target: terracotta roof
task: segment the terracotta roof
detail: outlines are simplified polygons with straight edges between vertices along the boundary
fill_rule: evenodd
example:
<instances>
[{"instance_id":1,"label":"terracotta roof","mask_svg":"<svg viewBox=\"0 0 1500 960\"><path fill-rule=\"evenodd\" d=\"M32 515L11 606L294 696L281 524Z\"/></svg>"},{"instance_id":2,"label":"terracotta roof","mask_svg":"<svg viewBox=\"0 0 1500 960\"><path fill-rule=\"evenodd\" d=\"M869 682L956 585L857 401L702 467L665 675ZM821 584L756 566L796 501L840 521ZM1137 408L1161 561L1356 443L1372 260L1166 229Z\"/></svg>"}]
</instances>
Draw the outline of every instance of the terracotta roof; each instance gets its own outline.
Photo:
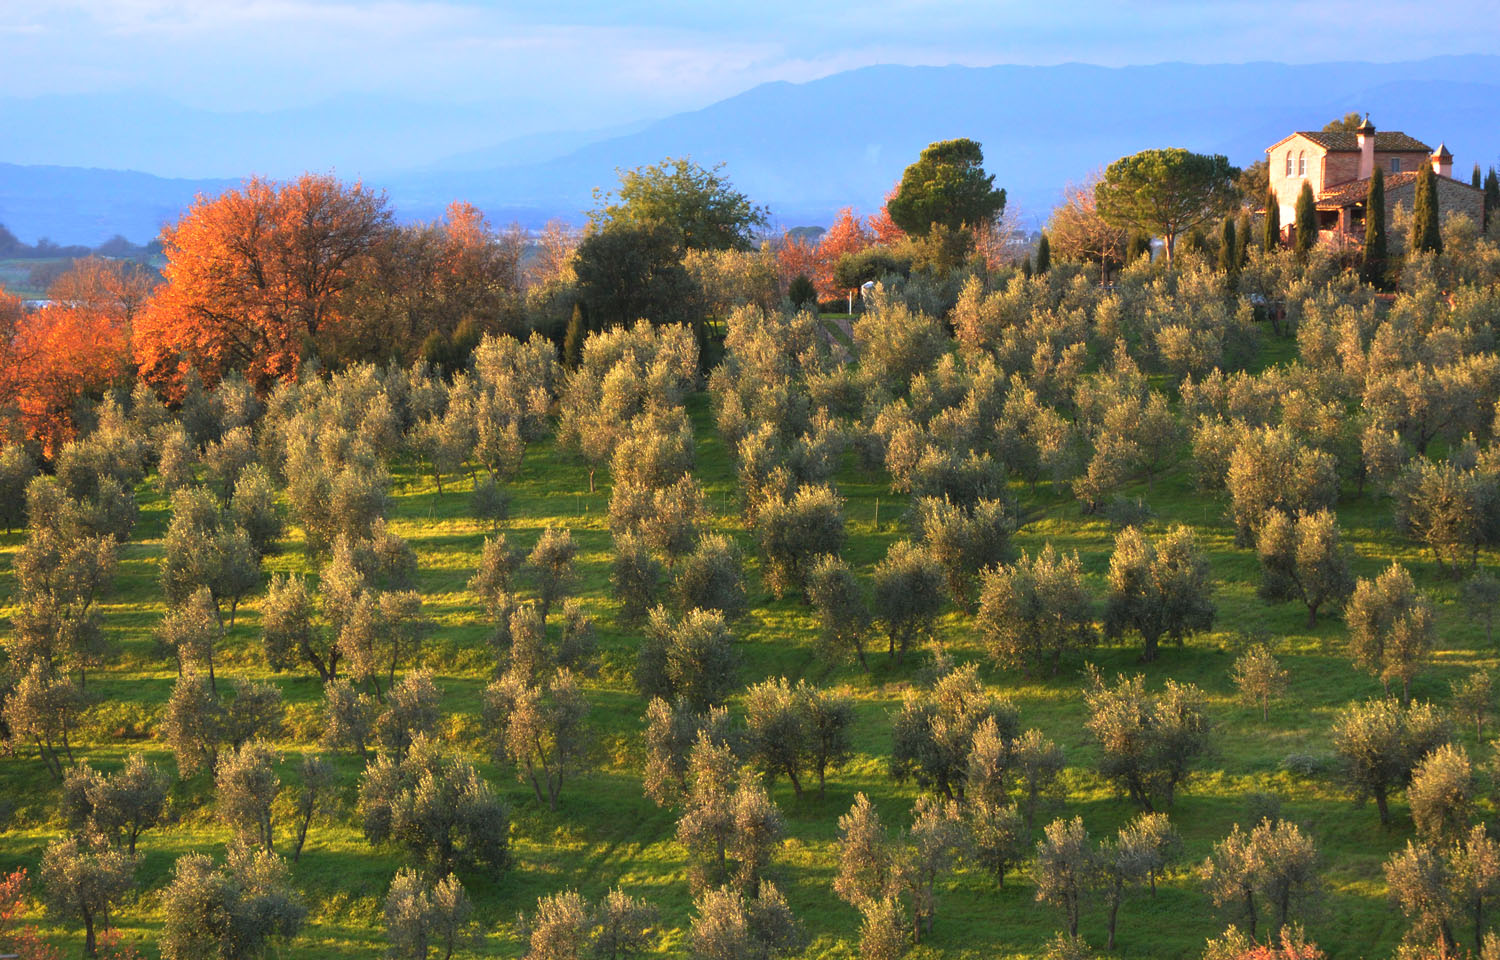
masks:
<instances>
[{"instance_id":1,"label":"terracotta roof","mask_svg":"<svg viewBox=\"0 0 1500 960\"><path fill-rule=\"evenodd\" d=\"M1365 200L1368 194L1369 178L1341 183L1323 190L1316 199L1316 205L1319 210L1337 210ZM1420 171L1405 171L1400 173L1386 173L1384 179L1384 185L1387 192L1414 182ZM1438 177L1469 189L1474 189L1471 183L1449 177Z\"/></svg>"},{"instance_id":2,"label":"terracotta roof","mask_svg":"<svg viewBox=\"0 0 1500 960\"><path fill-rule=\"evenodd\" d=\"M1297 131L1267 149L1272 150L1294 136L1302 136L1321 146L1330 152L1359 152L1357 134L1349 132ZM1380 131L1375 134L1375 149L1380 152L1420 152L1430 155L1432 147L1399 131Z\"/></svg>"},{"instance_id":3,"label":"terracotta roof","mask_svg":"<svg viewBox=\"0 0 1500 960\"><path fill-rule=\"evenodd\" d=\"M1317 197L1316 205L1319 210L1337 210L1365 200L1368 195L1370 178L1348 181L1323 190ZM1384 183L1386 191L1415 181L1418 174L1416 170L1385 175Z\"/></svg>"}]
</instances>

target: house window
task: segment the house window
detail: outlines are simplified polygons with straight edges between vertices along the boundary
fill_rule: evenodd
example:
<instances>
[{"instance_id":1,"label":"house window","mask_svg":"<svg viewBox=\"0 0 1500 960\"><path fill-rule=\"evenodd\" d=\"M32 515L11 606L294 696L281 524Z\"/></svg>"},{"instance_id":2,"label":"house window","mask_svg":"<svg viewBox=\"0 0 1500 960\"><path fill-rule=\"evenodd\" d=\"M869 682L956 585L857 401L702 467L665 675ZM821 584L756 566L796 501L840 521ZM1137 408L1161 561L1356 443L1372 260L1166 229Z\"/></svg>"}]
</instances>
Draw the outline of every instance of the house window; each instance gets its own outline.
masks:
<instances>
[{"instance_id":1,"label":"house window","mask_svg":"<svg viewBox=\"0 0 1500 960\"><path fill-rule=\"evenodd\" d=\"M1401 158L1394 157L1390 159L1390 169L1392 173L1401 173Z\"/></svg>"},{"instance_id":2,"label":"house window","mask_svg":"<svg viewBox=\"0 0 1500 960\"><path fill-rule=\"evenodd\" d=\"M1293 160L1291 152L1289 150L1285 159L1285 176L1290 177L1293 173Z\"/></svg>"},{"instance_id":3,"label":"house window","mask_svg":"<svg viewBox=\"0 0 1500 960\"><path fill-rule=\"evenodd\" d=\"M1306 176L1306 160L1304 152L1299 152L1297 160L1297 176Z\"/></svg>"}]
</instances>

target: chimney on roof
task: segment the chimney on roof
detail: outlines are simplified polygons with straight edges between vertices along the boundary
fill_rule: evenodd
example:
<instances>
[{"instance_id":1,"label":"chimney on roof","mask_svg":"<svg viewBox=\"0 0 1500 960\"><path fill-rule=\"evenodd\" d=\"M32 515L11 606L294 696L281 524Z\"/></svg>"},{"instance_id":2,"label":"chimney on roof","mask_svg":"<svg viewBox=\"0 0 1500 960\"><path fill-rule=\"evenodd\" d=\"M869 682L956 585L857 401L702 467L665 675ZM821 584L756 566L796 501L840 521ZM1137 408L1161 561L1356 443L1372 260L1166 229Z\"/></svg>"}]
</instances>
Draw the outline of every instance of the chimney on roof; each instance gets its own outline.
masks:
<instances>
[{"instance_id":1,"label":"chimney on roof","mask_svg":"<svg viewBox=\"0 0 1500 960\"><path fill-rule=\"evenodd\" d=\"M1373 177L1375 157L1375 129L1366 113L1365 119L1356 129L1357 141L1360 151L1360 155L1358 179L1363 180Z\"/></svg>"},{"instance_id":2,"label":"chimney on roof","mask_svg":"<svg viewBox=\"0 0 1500 960\"><path fill-rule=\"evenodd\" d=\"M1451 153L1447 149L1445 145L1441 144L1433 154L1431 160L1434 172L1439 176L1451 178L1453 158Z\"/></svg>"}]
</instances>

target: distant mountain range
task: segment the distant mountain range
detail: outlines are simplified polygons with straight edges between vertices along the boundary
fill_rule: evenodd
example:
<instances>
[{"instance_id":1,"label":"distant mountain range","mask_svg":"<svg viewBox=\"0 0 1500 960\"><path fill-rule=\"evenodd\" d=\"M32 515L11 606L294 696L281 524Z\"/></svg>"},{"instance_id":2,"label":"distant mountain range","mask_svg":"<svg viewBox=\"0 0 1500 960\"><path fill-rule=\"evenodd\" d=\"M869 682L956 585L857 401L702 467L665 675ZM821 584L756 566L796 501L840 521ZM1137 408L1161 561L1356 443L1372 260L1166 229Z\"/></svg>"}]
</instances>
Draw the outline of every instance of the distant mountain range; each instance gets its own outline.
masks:
<instances>
[{"instance_id":1,"label":"distant mountain range","mask_svg":"<svg viewBox=\"0 0 1500 960\"><path fill-rule=\"evenodd\" d=\"M1456 174L1466 178L1473 163L1500 165L1500 56L1475 55L1396 63L1098 66L868 67L801 84L768 83L700 110L607 131L573 131L510 140L484 134L498 128L490 107L381 105L367 101L278 114L213 114L156 104L149 118L115 103L120 122L99 120L104 108L90 99L0 100L0 123L12 130L45 130L52 155L65 155L66 137L90 129L90 163L110 163L108 135L117 136L122 167L139 162L153 170L218 169L219 179L180 179L116 170L0 163L0 220L25 241L45 236L58 243L97 243L116 233L143 242L201 193L212 194L257 169L279 175L301 169L328 170L384 187L402 218L431 219L455 198L475 202L495 221L538 225L555 215L576 220L591 204L592 189L614 185L615 170L686 154L706 165L725 162L727 175L756 202L768 205L778 226L828 222L843 205L872 211L923 145L964 135L984 144L988 168L1029 222L1043 221L1064 187L1130 151L1168 145L1224 154L1241 166L1263 157L1264 148L1295 129L1315 129L1351 110L1368 111L1378 129L1399 130L1454 152ZM152 124L150 142L177 150L169 165L124 122ZM47 155L34 143L22 158ZM260 158L236 165L235 155Z\"/></svg>"}]
</instances>

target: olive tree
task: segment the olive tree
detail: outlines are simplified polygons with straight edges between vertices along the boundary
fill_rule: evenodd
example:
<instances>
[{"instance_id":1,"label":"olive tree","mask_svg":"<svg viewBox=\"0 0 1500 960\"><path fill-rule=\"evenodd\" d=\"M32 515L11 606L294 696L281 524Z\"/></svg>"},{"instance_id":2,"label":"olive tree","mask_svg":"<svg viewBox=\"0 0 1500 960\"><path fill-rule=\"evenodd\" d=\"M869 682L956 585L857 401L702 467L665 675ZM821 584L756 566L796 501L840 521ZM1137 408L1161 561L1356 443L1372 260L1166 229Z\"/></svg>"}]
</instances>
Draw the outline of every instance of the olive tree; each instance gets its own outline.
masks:
<instances>
[{"instance_id":1,"label":"olive tree","mask_svg":"<svg viewBox=\"0 0 1500 960\"><path fill-rule=\"evenodd\" d=\"M285 861L267 851L233 844L222 867L206 854L190 853L177 858L171 879L160 895L163 923L158 945L164 960L257 960L276 946L294 939L304 924L307 912L290 881Z\"/></svg>"},{"instance_id":2,"label":"olive tree","mask_svg":"<svg viewBox=\"0 0 1500 960\"><path fill-rule=\"evenodd\" d=\"M841 661L852 652L863 671L868 671L864 645L871 622L869 603L857 579L843 560L837 556L825 555L814 562L807 581L808 596L820 619L820 654L831 664Z\"/></svg>"},{"instance_id":3,"label":"olive tree","mask_svg":"<svg viewBox=\"0 0 1500 960\"><path fill-rule=\"evenodd\" d=\"M1251 938L1256 935L1261 904L1268 906L1272 912L1273 929L1280 929L1288 923L1294 910L1306 904L1320 890L1316 870L1318 856L1316 846L1297 824L1284 820L1263 819L1247 834L1236 824L1227 838L1219 842L1199 870L1200 877L1215 905L1233 909L1237 918L1246 924Z\"/></svg>"},{"instance_id":4,"label":"olive tree","mask_svg":"<svg viewBox=\"0 0 1500 960\"><path fill-rule=\"evenodd\" d=\"M1334 514L1326 508L1312 513L1302 513L1293 518L1277 510L1268 511L1260 529L1257 545L1262 571L1261 596L1271 602L1298 600L1308 608L1308 627L1315 626L1318 609L1325 604L1342 604L1354 590L1354 578L1350 569L1350 552L1343 543Z\"/></svg>"},{"instance_id":5,"label":"olive tree","mask_svg":"<svg viewBox=\"0 0 1500 960\"><path fill-rule=\"evenodd\" d=\"M49 914L82 924L84 931L84 956L97 956L97 933L99 929L109 929L111 909L123 902L134 884L135 859L110 844L102 834L87 834L81 837L73 836L51 842L44 852L40 869L40 878L44 893L43 900Z\"/></svg>"},{"instance_id":6,"label":"olive tree","mask_svg":"<svg viewBox=\"0 0 1500 960\"><path fill-rule=\"evenodd\" d=\"M398 960L427 960L434 946L446 960L470 938L473 907L461 882L451 873L434 883L418 871L403 867L394 876L384 902L385 933L390 945L387 955Z\"/></svg>"},{"instance_id":7,"label":"olive tree","mask_svg":"<svg viewBox=\"0 0 1500 960\"><path fill-rule=\"evenodd\" d=\"M1119 678L1114 686L1107 686L1097 670L1092 674L1092 686L1084 694L1090 713L1085 725L1101 747L1100 773L1149 813L1160 805L1171 806L1177 792L1189 777L1192 763L1208 749L1210 729L1205 713L1206 699L1197 686L1167 680L1160 695L1147 692L1143 675Z\"/></svg>"},{"instance_id":8,"label":"olive tree","mask_svg":"<svg viewBox=\"0 0 1500 960\"><path fill-rule=\"evenodd\" d=\"M486 869L499 873L510 865L508 809L471 764L445 754L427 737L417 736L404 759L380 756L369 764L360 779L358 809L364 834L372 844L394 844L404 849L413 859L433 870L447 873L456 868Z\"/></svg>"},{"instance_id":9,"label":"olive tree","mask_svg":"<svg viewBox=\"0 0 1500 960\"><path fill-rule=\"evenodd\" d=\"M1403 700L1410 701L1410 684L1435 642L1436 624L1431 602L1417 589L1406 568L1394 563L1374 579L1360 578L1344 611L1349 630L1351 655L1356 665L1380 679L1388 691L1391 680L1400 680Z\"/></svg>"},{"instance_id":10,"label":"olive tree","mask_svg":"<svg viewBox=\"0 0 1500 960\"><path fill-rule=\"evenodd\" d=\"M771 960L793 954L802 949L807 939L801 924L795 917L785 899L773 883L765 882L751 895L729 886L705 890L695 901L695 914L689 934L690 955L696 960Z\"/></svg>"},{"instance_id":11,"label":"olive tree","mask_svg":"<svg viewBox=\"0 0 1500 960\"><path fill-rule=\"evenodd\" d=\"M1348 706L1336 718L1332 730L1334 750L1343 764L1346 781L1357 801L1369 798L1375 801L1383 827L1390 824L1389 794L1408 785L1417 765L1423 757L1451 739L1447 721L1433 705L1416 702L1403 704L1390 699L1378 699Z\"/></svg>"},{"instance_id":12,"label":"olive tree","mask_svg":"<svg viewBox=\"0 0 1500 960\"><path fill-rule=\"evenodd\" d=\"M842 503L830 486L801 486L790 499L775 496L767 500L756 512L755 529L764 561L763 578L768 588L779 598L788 592L805 590L813 566L822 556L838 554L846 537Z\"/></svg>"},{"instance_id":13,"label":"olive tree","mask_svg":"<svg viewBox=\"0 0 1500 960\"><path fill-rule=\"evenodd\" d=\"M111 774L100 773L85 763L71 769L63 782L63 811L71 829L82 834L96 833L111 839L117 846L123 844L131 857L135 855L137 841L143 832L160 824L166 812L169 778L137 753L129 755L123 768Z\"/></svg>"},{"instance_id":14,"label":"olive tree","mask_svg":"<svg viewBox=\"0 0 1500 960\"><path fill-rule=\"evenodd\" d=\"M567 891L540 898L534 913L519 920L519 934L530 945L524 960L623 960L646 955L657 938L658 911L652 904L614 888L599 903L593 903L574 891Z\"/></svg>"},{"instance_id":15,"label":"olive tree","mask_svg":"<svg viewBox=\"0 0 1500 960\"><path fill-rule=\"evenodd\" d=\"M672 616L665 608L659 607L651 612L635 670L636 685L643 695L682 700L700 712L723 702L734 687L739 660L729 629L721 613L699 610L690 610L680 619Z\"/></svg>"},{"instance_id":16,"label":"olive tree","mask_svg":"<svg viewBox=\"0 0 1500 960\"><path fill-rule=\"evenodd\" d=\"M1177 525L1153 543L1136 527L1128 527L1117 535L1109 569L1104 624L1105 634L1113 639L1131 631L1139 634L1145 644L1141 659L1147 663L1156 659L1160 639L1165 635L1180 642L1194 632L1210 628L1217 612L1212 599L1213 587L1207 562L1188 527Z\"/></svg>"},{"instance_id":17,"label":"olive tree","mask_svg":"<svg viewBox=\"0 0 1500 960\"><path fill-rule=\"evenodd\" d=\"M489 685L484 694L484 718L495 744L496 758L515 765L518 778L532 786L538 802L545 802L555 813L564 781L587 769L590 747L586 722L590 706L569 670L560 669L551 677L536 680L514 669Z\"/></svg>"},{"instance_id":18,"label":"olive tree","mask_svg":"<svg viewBox=\"0 0 1500 960\"><path fill-rule=\"evenodd\" d=\"M1285 696L1289 676L1266 644L1256 644L1238 658L1232 668L1231 676L1242 701L1251 706L1257 706L1261 709L1263 721L1268 721L1270 703Z\"/></svg>"},{"instance_id":19,"label":"olive tree","mask_svg":"<svg viewBox=\"0 0 1500 960\"><path fill-rule=\"evenodd\" d=\"M1067 932L1071 936L1076 936L1081 908L1093 884L1097 867L1096 854L1081 818L1075 817L1070 821L1058 819L1046 826L1043 839L1037 843L1034 873L1037 886L1036 901L1056 906L1062 911Z\"/></svg>"},{"instance_id":20,"label":"olive tree","mask_svg":"<svg viewBox=\"0 0 1500 960\"><path fill-rule=\"evenodd\" d=\"M903 540L892 544L885 557L876 567L873 577L873 616L887 635L888 654L895 663L903 663L907 650L920 638L930 635L943 602L943 570L927 551L909 541Z\"/></svg>"},{"instance_id":21,"label":"olive tree","mask_svg":"<svg viewBox=\"0 0 1500 960\"><path fill-rule=\"evenodd\" d=\"M1421 758L1413 769L1407 797L1418 835L1434 843L1453 842L1467 833L1476 800L1477 787L1475 775L1467 753L1461 745L1441 744Z\"/></svg>"},{"instance_id":22,"label":"olive tree","mask_svg":"<svg viewBox=\"0 0 1500 960\"><path fill-rule=\"evenodd\" d=\"M769 780L785 774L798 797L803 793L803 776L816 775L819 795L823 795L828 769L847 760L852 751L851 730L854 708L848 698L815 687L800 679L794 687L783 677L753 686L746 692L745 705L750 750Z\"/></svg>"},{"instance_id":23,"label":"olive tree","mask_svg":"<svg viewBox=\"0 0 1500 960\"><path fill-rule=\"evenodd\" d=\"M949 799L965 797L975 736L986 720L993 720L1000 737L1007 741L1014 739L1019 730L1019 718L1014 706L990 696L979 679L976 665L971 664L949 671L938 679L930 691L909 692L893 721L893 746L889 762L891 775L901 783L913 778L921 788L937 790Z\"/></svg>"},{"instance_id":24,"label":"olive tree","mask_svg":"<svg viewBox=\"0 0 1500 960\"><path fill-rule=\"evenodd\" d=\"M1089 646L1094 638L1093 603L1083 582L1079 555L1059 556L1050 545L1033 558L1025 554L1013 565L988 568L983 574L977 623L989 653L999 664L1031 671L1048 665L1055 676L1065 653Z\"/></svg>"},{"instance_id":25,"label":"olive tree","mask_svg":"<svg viewBox=\"0 0 1500 960\"><path fill-rule=\"evenodd\" d=\"M280 787L280 781L275 769L277 758L263 741L255 741L221 756L215 772L219 818L235 832L243 844L263 846L270 853L273 849L273 835L272 808Z\"/></svg>"}]
</instances>

